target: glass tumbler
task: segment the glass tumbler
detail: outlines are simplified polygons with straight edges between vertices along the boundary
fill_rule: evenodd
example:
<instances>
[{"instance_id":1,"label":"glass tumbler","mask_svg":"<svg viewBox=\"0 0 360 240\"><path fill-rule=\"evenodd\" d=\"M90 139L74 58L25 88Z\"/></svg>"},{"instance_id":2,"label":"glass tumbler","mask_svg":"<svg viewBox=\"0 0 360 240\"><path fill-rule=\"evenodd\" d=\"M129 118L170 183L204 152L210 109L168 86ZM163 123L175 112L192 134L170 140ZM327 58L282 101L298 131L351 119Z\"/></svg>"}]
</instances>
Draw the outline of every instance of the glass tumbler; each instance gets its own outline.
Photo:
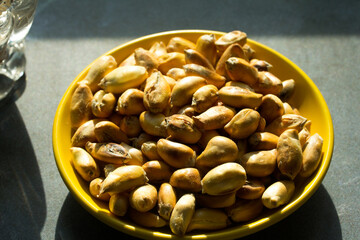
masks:
<instances>
[{"instance_id":1,"label":"glass tumbler","mask_svg":"<svg viewBox=\"0 0 360 240\"><path fill-rule=\"evenodd\" d=\"M4 6L0 5L0 100L4 99L10 93L13 86L13 83L11 70L8 65L9 55L10 57L9 50L9 46L8 44L10 36L11 35L14 23L14 19L9 9L6 9Z\"/></svg>"},{"instance_id":2,"label":"glass tumbler","mask_svg":"<svg viewBox=\"0 0 360 240\"><path fill-rule=\"evenodd\" d=\"M13 31L10 38L10 43L11 45L22 44L24 40L30 29L34 19L35 10L37 5L38 0L6 0L11 3L10 4L10 9L12 13L14 16L14 24Z\"/></svg>"},{"instance_id":3,"label":"glass tumbler","mask_svg":"<svg viewBox=\"0 0 360 240\"><path fill-rule=\"evenodd\" d=\"M35 11L37 4L37 0L0 0L0 102L7 98L11 93L16 84L16 81L24 75L26 63L24 48L24 40L29 31L33 21Z\"/></svg>"}]
</instances>

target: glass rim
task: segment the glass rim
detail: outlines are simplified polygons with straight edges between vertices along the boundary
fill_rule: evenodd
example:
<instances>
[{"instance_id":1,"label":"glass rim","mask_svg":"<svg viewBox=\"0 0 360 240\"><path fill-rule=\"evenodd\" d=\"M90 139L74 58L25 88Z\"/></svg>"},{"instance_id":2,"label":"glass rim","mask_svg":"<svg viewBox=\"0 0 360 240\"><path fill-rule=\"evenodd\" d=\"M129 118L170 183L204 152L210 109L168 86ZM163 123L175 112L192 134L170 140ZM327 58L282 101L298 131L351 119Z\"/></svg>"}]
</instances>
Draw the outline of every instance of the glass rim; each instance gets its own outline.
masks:
<instances>
[{"instance_id":1,"label":"glass rim","mask_svg":"<svg viewBox=\"0 0 360 240\"><path fill-rule=\"evenodd\" d=\"M11 8L6 8L5 10L0 11L0 27L6 26L10 24L10 25L13 24L14 21L13 20L14 17L10 9ZM0 10L1 10L1 6L0 5Z\"/></svg>"},{"instance_id":2,"label":"glass rim","mask_svg":"<svg viewBox=\"0 0 360 240\"><path fill-rule=\"evenodd\" d=\"M9 7L7 8L12 9L21 4L23 1L11 0L11 3ZM36 4L37 4L38 0L29 0L31 1Z\"/></svg>"}]
</instances>

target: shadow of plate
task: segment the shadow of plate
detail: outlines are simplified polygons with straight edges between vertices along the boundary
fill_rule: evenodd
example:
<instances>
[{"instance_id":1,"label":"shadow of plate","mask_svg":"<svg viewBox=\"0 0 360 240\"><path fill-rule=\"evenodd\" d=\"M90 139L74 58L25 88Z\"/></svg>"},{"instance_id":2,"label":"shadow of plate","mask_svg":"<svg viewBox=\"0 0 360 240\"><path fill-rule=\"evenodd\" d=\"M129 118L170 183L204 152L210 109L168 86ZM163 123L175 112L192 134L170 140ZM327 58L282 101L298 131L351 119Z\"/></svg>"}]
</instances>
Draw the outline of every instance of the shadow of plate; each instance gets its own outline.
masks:
<instances>
[{"instance_id":1,"label":"shadow of plate","mask_svg":"<svg viewBox=\"0 0 360 240\"><path fill-rule=\"evenodd\" d=\"M287 218L276 224L268 228L241 239L248 240L259 240L267 239L288 240L319 239L338 240L342 239L341 228L337 212L329 194L322 184L317 192L299 209ZM106 225L94 217L78 204L71 194L68 194L61 210L56 227L55 240L68 240L83 239L92 240L113 238L122 239L137 239L118 231Z\"/></svg>"},{"instance_id":2,"label":"shadow of plate","mask_svg":"<svg viewBox=\"0 0 360 240\"><path fill-rule=\"evenodd\" d=\"M98 220L85 210L73 197L69 192L66 198L60 212L56 227L55 240L72 240L85 239L89 240L110 239L138 239L133 237L116 230Z\"/></svg>"},{"instance_id":3,"label":"shadow of plate","mask_svg":"<svg viewBox=\"0 0 360 240\"><path fill-rule=\"evenodd\" d=\"M341 240L342 238L342 233L339 218L334 204L329 194L323 185L320 185L319 189L315 193L305 204L292 214L280 222L270 227L245 238L242 239L247 240L258 240L269 239L286 240L290 239L295 240L303 240L305 239L310 240L314 239Z\"/></svg>"}]
</instances>

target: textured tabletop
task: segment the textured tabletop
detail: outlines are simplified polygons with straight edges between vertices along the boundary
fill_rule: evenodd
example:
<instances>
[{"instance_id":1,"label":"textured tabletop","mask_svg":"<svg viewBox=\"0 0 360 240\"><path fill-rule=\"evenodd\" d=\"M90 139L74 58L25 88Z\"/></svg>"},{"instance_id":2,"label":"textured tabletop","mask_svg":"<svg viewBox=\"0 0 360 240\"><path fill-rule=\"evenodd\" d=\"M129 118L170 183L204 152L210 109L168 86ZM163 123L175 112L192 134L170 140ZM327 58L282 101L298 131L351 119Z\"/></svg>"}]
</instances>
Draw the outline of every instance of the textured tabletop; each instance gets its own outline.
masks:
<instances>
[{"instance_id":1,"label":"textured tabletop","mask_svg":"<svg viewBox=\"0 0 360 240\"><path fill-rule=\"evenodd\" d=\"M360 177L359 123L360 115L360 26L360 1L171 1L130 1L40 0L33 25L26 41L27 68L25 85L17 100L0 109L0 239L55 239L59 240L92 239L126 239L130 237L103 224L83 209L68 191L57 170L52 149L52 125L58 103L69 85L79 72L100 55L123 43L144 35L170 30L183 29L207 29L227 32L238 29L246 32L250 38L269 46L287 57L304 70L315 83L325 98L333 119L335 138L334 152L329 170L320 188L308 201L294 213L277 224L243 239L358 239L360 234L360 193L359 189Z\"/></svg>"}]
</instances>

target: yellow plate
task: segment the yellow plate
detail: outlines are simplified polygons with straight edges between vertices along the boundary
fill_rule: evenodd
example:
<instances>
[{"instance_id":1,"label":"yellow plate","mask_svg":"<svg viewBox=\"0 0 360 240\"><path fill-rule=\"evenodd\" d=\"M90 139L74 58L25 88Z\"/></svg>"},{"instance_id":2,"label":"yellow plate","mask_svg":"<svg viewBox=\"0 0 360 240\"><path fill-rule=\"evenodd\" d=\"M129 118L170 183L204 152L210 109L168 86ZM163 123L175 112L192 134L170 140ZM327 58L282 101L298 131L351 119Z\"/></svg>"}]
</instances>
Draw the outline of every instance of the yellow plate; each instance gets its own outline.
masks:
<instances>
[{"instance_id":1,"label":"yellow plate","mask_svg":"<svg viewBox=\"0 0 360 240\"><path fill-rule=\"evenodd\" d=\"M236 225L220 231L197 233L191 233L183 238L188 239L227 239L243 237L265 228L285 218L305 203L320 185L329 167L333 148L333 126L329 110L323 97L314 83L302 70L289 60L277 52L255 41L248 39L248 44L256 51L255 58L266 60L274 66L271 71L282 80L293 78L296 83L296 89L290 103L299 109L301 114L312 121L311 133L318 133L324 138L322 162L316 172L306 181L296 188L294 196L289 204L276 210L266 211L259 217L252 221ZM84 208L97 218L110 226L127 234L148 239L160 238L165 239L169 238L176 239L181 238L172 234L167 228L161 229L147 229L139 226L124 218L116 217L109 212L107 204L92 197L88 190L88 184L75 173L70 161L70 121L69 108L72 94L76 87L76 83L84 78L89 69L90 63L74 80L66 91L59 104L55 117L53 127L53 150L58 169L63 180L70 191ZM201 30L179 30L159 33L139 38L124 44L104 54L114 56L119 63L138 47L148 48L156 41L167 43L169 39L175 36L180 36L195 42L198 37L204 34L215 34L217 38L225 33L220 32Z\"/></svg>"}]
</instances>

